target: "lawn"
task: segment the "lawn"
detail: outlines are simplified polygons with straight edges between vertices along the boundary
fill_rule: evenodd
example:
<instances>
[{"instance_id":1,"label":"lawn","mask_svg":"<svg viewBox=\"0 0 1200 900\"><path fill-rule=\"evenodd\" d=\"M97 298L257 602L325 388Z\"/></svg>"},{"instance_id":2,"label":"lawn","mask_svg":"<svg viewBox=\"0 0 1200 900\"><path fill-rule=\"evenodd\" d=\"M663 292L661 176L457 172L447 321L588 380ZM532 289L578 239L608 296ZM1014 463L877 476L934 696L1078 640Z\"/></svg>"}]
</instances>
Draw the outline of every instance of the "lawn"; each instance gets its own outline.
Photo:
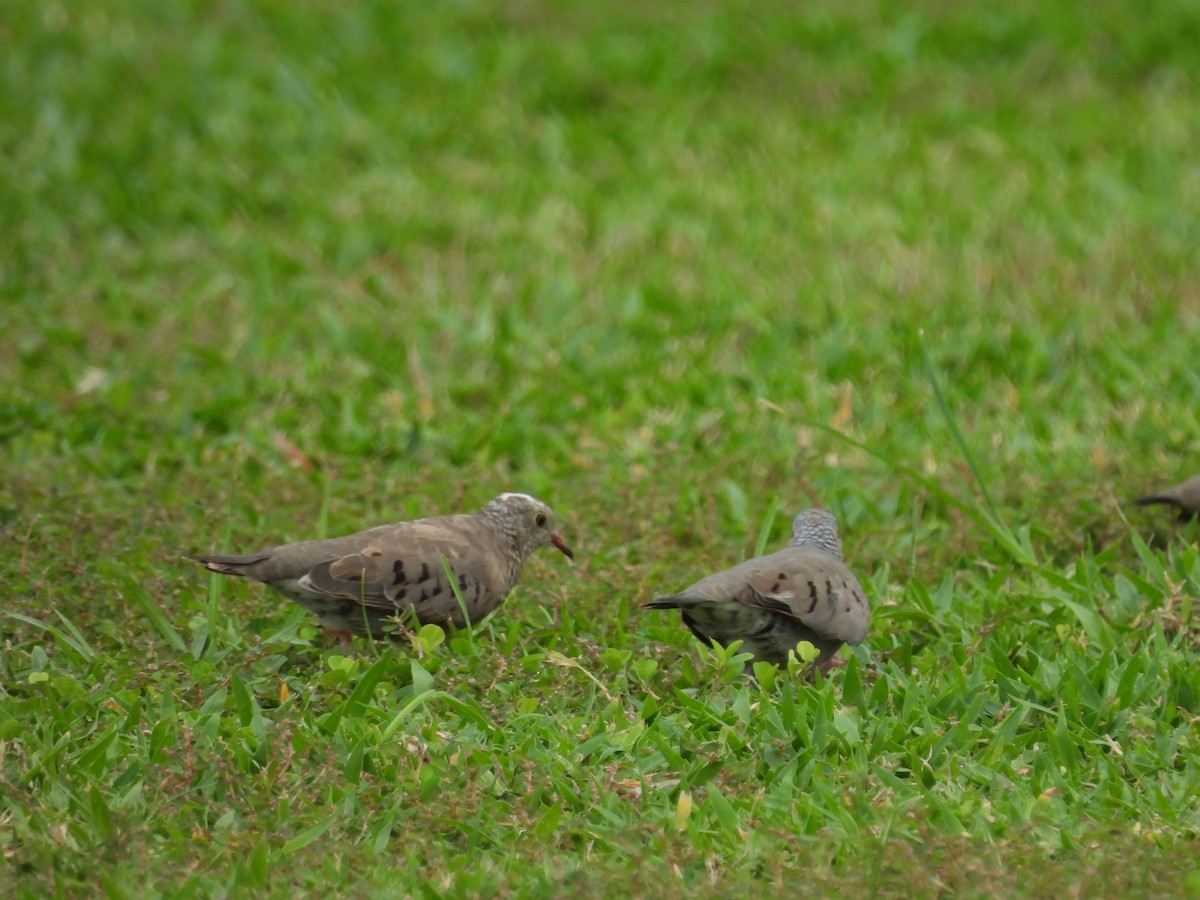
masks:
<instances>
[{"instance_id":1,"label":"lawn","mask_svg":"<svg viewBox=\"0 0 1200 900\"><path fill-rule=\"evenodd\" d=\"M1200 527L1128 500L1200 472L1200 10L1194 2L833 3L528 0L392 3L9 0L0 16L0 572L0 894L17 897L148 896L1200 896ZM256 584L210 576L183 554L243 551L425 515L472 510L511 489L552 503L577 562L539 553L502 609L470 632L427 630L399 645L329 642L309 614ZM738 654L700 646L673 614L640 607L709 573L785 544L792 515L817 504L838 515L847 559L874 607L871 634L826 678L775 670L747 679Z\"/></svg>"}]
</instances>

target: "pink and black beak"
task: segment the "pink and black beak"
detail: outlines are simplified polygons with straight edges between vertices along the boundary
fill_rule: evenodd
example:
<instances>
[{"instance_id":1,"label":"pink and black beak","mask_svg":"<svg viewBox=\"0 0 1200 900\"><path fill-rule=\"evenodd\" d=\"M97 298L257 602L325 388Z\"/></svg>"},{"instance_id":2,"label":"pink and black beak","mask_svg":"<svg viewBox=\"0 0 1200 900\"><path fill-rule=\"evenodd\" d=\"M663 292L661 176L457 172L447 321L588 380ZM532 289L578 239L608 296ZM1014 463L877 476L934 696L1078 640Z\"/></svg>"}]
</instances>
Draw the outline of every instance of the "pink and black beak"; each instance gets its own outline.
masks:
<instances>
[{"instance_id":1,"label":"pink and black beak","mask_svg":"<svg viewBox=\"0 0 1200 900\"><path fill-rule=\"evenodd\" d=\"M550 542L565 555L570 560L574 561L574 556L573 552L565 542L562 537L556 534L550 534Z\"/></svg>"}]
</instances>

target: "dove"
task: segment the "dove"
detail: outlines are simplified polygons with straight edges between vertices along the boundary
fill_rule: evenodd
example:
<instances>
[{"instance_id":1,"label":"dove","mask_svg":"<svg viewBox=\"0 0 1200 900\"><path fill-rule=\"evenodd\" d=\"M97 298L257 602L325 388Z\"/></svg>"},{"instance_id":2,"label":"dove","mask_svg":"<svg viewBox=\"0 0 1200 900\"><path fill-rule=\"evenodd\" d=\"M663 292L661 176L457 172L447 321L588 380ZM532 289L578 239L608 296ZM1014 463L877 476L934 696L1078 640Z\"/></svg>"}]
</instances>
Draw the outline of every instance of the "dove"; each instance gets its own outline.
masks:
<instances>
[{"instance_id":1,"label":"dove","mask_svg":"<svg viewBox=\"0 0 1200 900\"><path fill-rule=\"evenodd\" d=\"M1176 507L1179 511L1179 520L1186 522L1200 515L1200 474L1157 494L1153 494L1134 499L1133 504L1140 505L1162 504Z\"/></svg>"},{"instance_id":2,"label":"dove","mask_svg":"<svg viewBox=\"0 0 1200 900\"><path fill-rule=\"evenodd\" d=\"M384 623L396 619L460 627L483 619L497 607L516 584L527 556L537 549L552 545L573 561L574 553L555 531L555 515L548 505L524 493L503 493L473 514L450 515L382 525L347 536L324 540L302 541L244 555L210 555L190 557L215 573L246 577L265 583L281 595L314 613L322 625L348 643L350 634L385 637ZM448 579L444 564L448 564L454 585Z\"/></svg>"},{"instance_id":3,"label":"dove","mask_svg":"<svg viewBox=\"0 0 1200 900\"><path fill-rule=\"evenodd\" d=\"M858 581L843 563L836 518L824 509L809 509L796 516L788 548L750 560L700 580L679 593L652 601L645 606L655 609L681 609L683 622L701 642L715 641L726 646L734 640L743 640L742 651L753 654L753 660L786 665L789 651L801 640L809 641L819 650L818 667L825 671L835 664L834 655L843 643L858 644L867 636L870 620L869 604Z\"/></svg>"}]
</instances>

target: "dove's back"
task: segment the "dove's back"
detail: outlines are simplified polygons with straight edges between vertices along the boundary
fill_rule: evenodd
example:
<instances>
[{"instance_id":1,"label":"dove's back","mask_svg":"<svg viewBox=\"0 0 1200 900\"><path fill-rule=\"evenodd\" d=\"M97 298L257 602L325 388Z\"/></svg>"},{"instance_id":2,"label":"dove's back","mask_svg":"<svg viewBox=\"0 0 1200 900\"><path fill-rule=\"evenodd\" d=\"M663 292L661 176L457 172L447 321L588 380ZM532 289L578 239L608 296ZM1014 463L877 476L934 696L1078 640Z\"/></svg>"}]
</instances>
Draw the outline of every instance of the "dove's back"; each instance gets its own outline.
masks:
<instances>
[{"instance_id":1,"label":"dove's back","mask_svg":"<svg viewBox=\"0 0 1200 900\"><path fill-rule=\"evenodd\" d=\"M827 666L843 643L858 644L866 637L870 624L869 604L859 582L841 560L837 546L831 544L832 550L809 543L801 543L762 557L755 558L701 579L677 594L647 603L648 608L680 608L685 623L700 640L714 640L725 646L735 640L743 640L743 649L762 661L786 664L789 652L801 640L809 641L820 650L820 663Z\"/></svg>"}]
</instances>

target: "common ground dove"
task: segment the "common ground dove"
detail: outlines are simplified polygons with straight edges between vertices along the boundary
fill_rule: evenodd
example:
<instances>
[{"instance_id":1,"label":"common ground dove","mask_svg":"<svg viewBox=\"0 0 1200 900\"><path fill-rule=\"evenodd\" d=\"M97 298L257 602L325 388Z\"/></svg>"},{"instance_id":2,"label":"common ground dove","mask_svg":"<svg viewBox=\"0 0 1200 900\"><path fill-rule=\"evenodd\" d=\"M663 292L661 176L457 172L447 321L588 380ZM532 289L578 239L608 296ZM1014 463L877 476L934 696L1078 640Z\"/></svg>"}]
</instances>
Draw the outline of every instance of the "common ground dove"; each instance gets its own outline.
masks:
<instances>
[{"instance_id":1,"label":"common ground dove","mask_svg":"<svg viewBox=\"0 0 1200 900\"><path fill-rule=\"evenodd\" d=\"M802 639L811 642L820 652L817 665L826 671L834 663L833 657L843 643L859 644L867 634L870 620L869 607L862 588L843 563L835 516L823 509L808 509L795 518L789 547L701 579L682 592L647 603L648 608L681 610L684 623L701 642L714 640L723 645L739 639L743 641L742 651L753 654L754 660L786 665L789 651Z\"/></svg>"},{"instance_id":2,"label":"common ground dove","mask_svg":"<svg viewBox=\"0 0 1200 900\"><path fill-rule=\"evenodd\" d=\"M1180 521L1188 521L1200 515L1200 474L1159 493L1137 498L1133 502L1138 505L1164 504L1178 508Z\"/></svg>"},{"instance_id":3,"label":"common ground dove","mask_svg":"<svg viewBox=\"0 0 1200 900\"><path fill-rule=\"evenodd\" d=\"M573 552L555 531L555 515L548 505L526 494L504 493L475 513L444 516L378 526L349 536L325 540L302 541L244 555L215 555L192 557L213 572L255 579L316 614L322 625L334 632L386 637L384 623L399 617L402 622L462 625L477 622L493 611L516 584L527 556L539 548L552 545L573 560ZM442 560L448 564L462 600L461 605L448 579Z\"/></svg>"}]
</instances>

